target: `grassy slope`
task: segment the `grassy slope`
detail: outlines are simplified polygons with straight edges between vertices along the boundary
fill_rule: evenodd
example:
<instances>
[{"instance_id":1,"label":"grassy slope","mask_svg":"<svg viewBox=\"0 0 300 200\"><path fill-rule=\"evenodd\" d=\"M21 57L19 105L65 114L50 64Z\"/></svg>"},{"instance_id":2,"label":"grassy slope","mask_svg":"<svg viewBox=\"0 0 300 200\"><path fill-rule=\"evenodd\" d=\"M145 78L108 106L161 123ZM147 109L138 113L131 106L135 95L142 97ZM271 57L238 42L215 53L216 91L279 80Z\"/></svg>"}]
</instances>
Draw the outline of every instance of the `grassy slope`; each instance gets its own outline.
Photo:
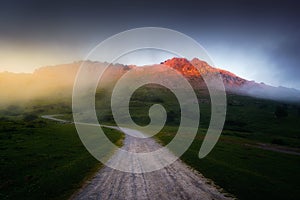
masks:
<instances>
[{"instance_id":1,"label":"grassy slope","mask_svg":"<svg viewBox=\"0 0 300 200\"><path fill-rule=\"evenodd\" d=\"M299 105L292 105L240 96L228 95L228 109L225 127L222 136L214 150L205 158L201 160L197 156L210 116L210 103L201 103L201 130L193 144L181 159L227 190L242 199L298 199L300 189L298 185L299 176L298 167L300 163L300 157L262 150L245 146L244 144L257 142L272 143L280 141L281 145L300 148L300 138L299 129L300 119ZM48 114L67 113L71 111L69 102L52 104L41 101L32 103L25 108L11 107L0 111L0 115L11 116L14 122L7 122L11 119L1 119L2 126L1 135L1 164L1 181L1 198L6 196L24 199L66 197L79 186L86 175L92 173L100 165L89 154L82 145L73 126L67 124L63 125L52 122L46 122L39 124L37 119L34 124L22 121L25 114L33 114L37 115ZM180 114L176 98L167 91L147 88L137 90L133 96L130 105L130 112L134 120L141 125L149 124L148 109L153 103L162 103L168 112L167 126L157 136L163 143L167 143L175 135ZM102 91L96 95L96 106L100 122L114 123L110 110L109 94ZM288 116L280 119L274 116L275 107L284 105L288 112ZM116 132L116 139L120 139L121 135Z\"/></svg>"},{"instance_id":2,"label":"grassy slope","mask_svg":"<svg viewBox=\"0 0 300 200\"><path fill-rule=\"evenodd\" d=\"M234 95L228 95L228 102L226 122L221 138L212 152L206 158L199 160L198 153L209 122L210 114L210 103L203 103L200 105L201 113L201 128L198 135L189 149L181 158L186 163L202 173L207 177L212 179L219 185L236 196L241 199L299 199L300 195L300 188L299 184L300 176L299 170L300 162L300 156L291 155L258 149L253 147L246 146L245 144L252 144L260 142L273 144L272 143L283 145L296 148L300 148L300 139L299 126L300 122L299 105L278 102ZM150 90L144 90L135 94L132 98L135 102L131 106L131 114L138 124L148 124L149 118L147 121L148 107L153 103L157 103L157 101L152 101L155 96ZM167 126L156 136L163 144L167 144L176 134L179 112L173 109L177 105L172 96L162 98L159 102L163 104L172 116L171 120L167 120ZM277 106L284 106L288 112L288 116L282 118L278 118L274 115ZM159 91L154 91L159 97L164 96L159 93Z\"/></svg>"},{"instance_id":3,"label":"grassy slope","mask_svg":"<svg viewBox=\"0 0 300 200\"><path fill-rule=\"evenodd\" d=\"M200 132L191 146L181 158L186 163L202 173L208 178L210 178L226 190L241 199L299 199L300 193L300 188L299 184L300 176L299 171L300 161L300 157L292 155L262 150L244 145L246 143L250 143L253 141L232 136L222 135L219 141L211 153L205 158L200 160L198 157L199 150L204 136L204 130L201 134ZM172 139L175 134L173 131L174 127L170 127L157 135L157 137L162 143L166 144Z\"/></svg>"},{"instance_id":4,"label":"grassy slope","mask_svg":"<svg viewBox=\"0 0 300 200\"><path fill-rule=\"evenodd\" d=\"M0 156L1 162L0 169L1 175L0 195L0 199L65 199L78 189L86 178L90 176L98 169L103 166L88 153L82 144L73 125L69 124L60 124L53 122L38 119L30 122L25 122L21 120L2 119L0 127L0 143L1 151ZM109 129L105 129L106 133L113 142L120 145L120 141L123 137L122 133Z\"/></svg>"}]
</instances>

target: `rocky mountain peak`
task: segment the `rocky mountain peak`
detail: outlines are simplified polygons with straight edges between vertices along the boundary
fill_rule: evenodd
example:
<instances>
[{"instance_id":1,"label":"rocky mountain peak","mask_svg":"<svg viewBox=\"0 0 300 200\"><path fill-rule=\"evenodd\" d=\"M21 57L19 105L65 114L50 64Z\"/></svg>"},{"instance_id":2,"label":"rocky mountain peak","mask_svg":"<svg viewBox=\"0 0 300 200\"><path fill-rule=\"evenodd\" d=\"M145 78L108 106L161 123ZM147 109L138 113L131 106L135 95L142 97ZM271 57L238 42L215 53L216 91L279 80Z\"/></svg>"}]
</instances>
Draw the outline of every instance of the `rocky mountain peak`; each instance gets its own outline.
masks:
<instances>
[{"instance_id":1,"label":"rocky mountain peak","mask_svg":"<svg viewBox=\"0 0 300 200\"><path fill-rule=\"evenodd\" d=\"M161 63L162 64L175 69L181 73L186 76L200 76L200 72L198 70L191 62L184 58L171 58L173 59L169 59Z\"/></svg>"}]
</instances>

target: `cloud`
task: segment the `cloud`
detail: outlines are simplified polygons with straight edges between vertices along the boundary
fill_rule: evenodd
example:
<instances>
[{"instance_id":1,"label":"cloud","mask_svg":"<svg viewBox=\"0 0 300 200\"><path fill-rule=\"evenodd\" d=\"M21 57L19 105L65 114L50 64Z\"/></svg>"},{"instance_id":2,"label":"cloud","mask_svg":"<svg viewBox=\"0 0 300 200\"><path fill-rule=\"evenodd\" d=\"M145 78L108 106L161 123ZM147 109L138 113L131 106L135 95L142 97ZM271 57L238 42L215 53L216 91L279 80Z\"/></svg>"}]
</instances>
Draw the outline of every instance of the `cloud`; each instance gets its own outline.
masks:
<instances>
[{"instance_id":1,"label":"cloud","mask_svg":"<svg viewBox=\"0 0 300 200\"><path fill-rule=\"evenodd\" d=\"M300 89L300 76L299 78L300 72L300 38L295 36L295 37L291 36L287 38L286 38L282 41L278 42L276 47L270 50L267 54L269 61L271 64L271 68L277 72L276 77L273 77L281 84L287 86L294 86ZM298 36L300 35L298 34L294 34Z\"/></svg>"}]
</instances>

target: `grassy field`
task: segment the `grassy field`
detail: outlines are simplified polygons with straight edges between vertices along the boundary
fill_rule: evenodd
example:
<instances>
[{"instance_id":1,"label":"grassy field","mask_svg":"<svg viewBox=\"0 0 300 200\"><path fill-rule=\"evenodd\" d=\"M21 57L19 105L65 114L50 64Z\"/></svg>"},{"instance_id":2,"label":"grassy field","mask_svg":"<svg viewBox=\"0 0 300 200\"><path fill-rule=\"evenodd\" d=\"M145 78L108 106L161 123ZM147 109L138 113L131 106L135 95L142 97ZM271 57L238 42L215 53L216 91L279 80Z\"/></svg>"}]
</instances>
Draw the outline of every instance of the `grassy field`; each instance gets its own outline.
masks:
<instances>
[{"instance_id":1,"label":"grassy field","mask_svg":"<svg viewBox=\"0 0 300 200\"><path fill-rule=\"evenodd\" d=\"M280 102L231 94L227 94L227 104L226 121L224 127L225 134L229 135L244 138L258 142L262 142L272 144L276 144L296 148L300 148L300 103L294 103ZM147 125L150 121L148 114L149 108L155 103L162 104L168 113L166 125L169 126L177 126L180 122L180 109L179 104L175 96L168 90L164 88L154 87L145 87L137 90L131 98L130 107L130 113L133 120L140 125ZM101 91L103 93L98 93L96 96L96 106L99 120L110 123L114 123L112 114L110 108L110 93ZM200 111L201 115L200 120L200 128L204 129L208 127L210 120L210 101L206 94L201 94L201 91L197 93L200 102ZM287 115L277 115L275 114L278 109L283 110Z\"/></svg>"},{"instance_id":2,"label":"grassy field","mask_svg":"<svg viewBox=\"0 0 300 200\"><path fill-rule=\"evenodd\" d=\"M211 153L203 159L198 159L198 153L208 126L210 118L210 103L206 101L200 104L201 116L201 120L198 134L191 146L181 158L186 163L206 176L211 179L217 184L240 199L300 199L300 187L299 183L300 177L299 169L300 163L300 156L260 149L255 146L258 144L265 144L277 147L291 149L300 153L300 108L299 104L267 100L229 94L227 98L228 103L226 121L221 137L217 144ZM168 116L167 125L160 133L155 136L158 141L165 145L169 143L175 135L177 130L180 114L178 110L178 105L173 96L167 96L167 92L161 91L164 95L157 91L153 92L149 89L137 91L132 98L134 102L131 106L131 113L135 121L141 125L149 123L147 116L148 108L154 103L162 103L165 107L171 117ZM199 95L199 99L207 99L207 96L203 96ZM156 99L155 94L162 98Z\"/></svg>"},{"instance_id":3,"label":"grassy field","mask_svg":"<svg viewBox=\"0 0 300 200\"><path fill-rule=\"evenodd\" d=\"M19 107L19 112L24 114L21 115L10 113L9 117L2 117L0 123L0 146L1 150L0 157L1 162L0 169L0 177L1 181L0 190L0 199L66 199L76 190L81 187L84 181L97 171L102 165L88 153L79 138L73 124L62 124L37 118L33 112L32 108L23 110ZM111 141L120 145L124 135L117 131L105 128L105 132ZM53 111L58 109L53 106ZM43 107L44 111L46 111L47 107Z\"/></svg>"},{"instance_id":4,"label":"grassy field","mask_svg":"<svg viewBox=\"0 0 300 200\"><path fill-rule=\"evenodd\" d=\"M193 143L185 154L180 158L185 162L211 179L220 186L240 199L300 199L300 193L299 181L300 177L299 169L300 163L300 156L259 149L254 146L260 143L287 148L292 148L296 151L300 151L300 105L283 102L279 102L229 94L226 121L221 138L211 153L203 159L198 159L198 152L210 120L210 103L208 97L199 93L201 117L199 132ZM72 119L70 99L62 99L51 102L41 99L21 105L10 105L0 109L0 146L1 150L0 157L1 161L0 172L1 183L0 188L0 199L64 199L70 196L74 191L80 187L86 178L91 176L102 165L86 151L77 135L74 125L70 124L61 124L40 118L41 115L57 114L61 113L66 114L61 118ZM150 121L148 114L149 107L155 103L163 104L168 114L166 126L155 138L165 145L175 136L180 120L180 110L176 97L164 88L152 87L145 87L137 90L131 98L130 107L130 113L134 121L140 125L147 125ZM110 93L104 90L99 90L96 95L96 108L99 121L106 124L115 124L110 108ZM106 128L106 133L113 142L119 144L124 136L120 133Z\"/></svg>"},{"instance_id":5,"label":"grassy field","mask_svg":"<svg viewBox=\"0 0 300 200\"><path fill-rule=\"evenodd\" d=\"M250 140L234 136L222 135L212 152L206 157L200 160L198 157L199 150L203 139L205 130L199 131L199 133L193 143L181 158L185 162L200 172L206 177L212 179L215 183L236 196L240 199L295 199L299 199L300 195L300 187L299 183L300 177L299 169L300 163L300 156L281 153L264 150L244 145L253 143L253 140ZM167 144L177 132L174 132L174 127L169 127L155 136L164 144Z\"/></svg>"}]
</instances>

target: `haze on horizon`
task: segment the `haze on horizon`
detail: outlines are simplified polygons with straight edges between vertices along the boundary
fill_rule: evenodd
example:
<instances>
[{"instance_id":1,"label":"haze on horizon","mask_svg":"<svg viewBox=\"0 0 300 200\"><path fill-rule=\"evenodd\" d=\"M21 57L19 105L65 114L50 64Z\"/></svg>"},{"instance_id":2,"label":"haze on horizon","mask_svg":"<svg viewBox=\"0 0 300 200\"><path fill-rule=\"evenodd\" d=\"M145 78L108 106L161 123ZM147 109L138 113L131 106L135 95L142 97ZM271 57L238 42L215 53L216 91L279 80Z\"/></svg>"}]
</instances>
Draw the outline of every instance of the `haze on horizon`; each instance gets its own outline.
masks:
<instances>
[{"instance_id":1,"label":"haze on horizon","mask_svg":"<svg viewBox=\"0 0 300 200\"><path fill-rule=\"evenodd\" d=\"M26 4L18 0L2 1L0 9L0 71L25 72L31 72L40 67L72 62L84 59L88 52L101 41L117 33L133 28L151 26L170 28L181 32L197 40L208 52L217 67L230 71L244 78L276 86L285 86L300 89L300 62L298 58L300 54L300 47L299 4L296 0L280 1L273 1L267 0L262 2L257 0L251 1L219 1L201 2L189 0L183 3L179 1L159 1L143 2L135 0L128 3L115 1L110 2L88 1L84 2L80 1L62 2L54 0L47 2L32 0L27 1ZM169 56L163 55L155 58L151 57L137 60L136 65L151 64L160 59L164 60ZM131 60L123 60L124 64L133 64Z\"/></svg>"}]
</instances>

